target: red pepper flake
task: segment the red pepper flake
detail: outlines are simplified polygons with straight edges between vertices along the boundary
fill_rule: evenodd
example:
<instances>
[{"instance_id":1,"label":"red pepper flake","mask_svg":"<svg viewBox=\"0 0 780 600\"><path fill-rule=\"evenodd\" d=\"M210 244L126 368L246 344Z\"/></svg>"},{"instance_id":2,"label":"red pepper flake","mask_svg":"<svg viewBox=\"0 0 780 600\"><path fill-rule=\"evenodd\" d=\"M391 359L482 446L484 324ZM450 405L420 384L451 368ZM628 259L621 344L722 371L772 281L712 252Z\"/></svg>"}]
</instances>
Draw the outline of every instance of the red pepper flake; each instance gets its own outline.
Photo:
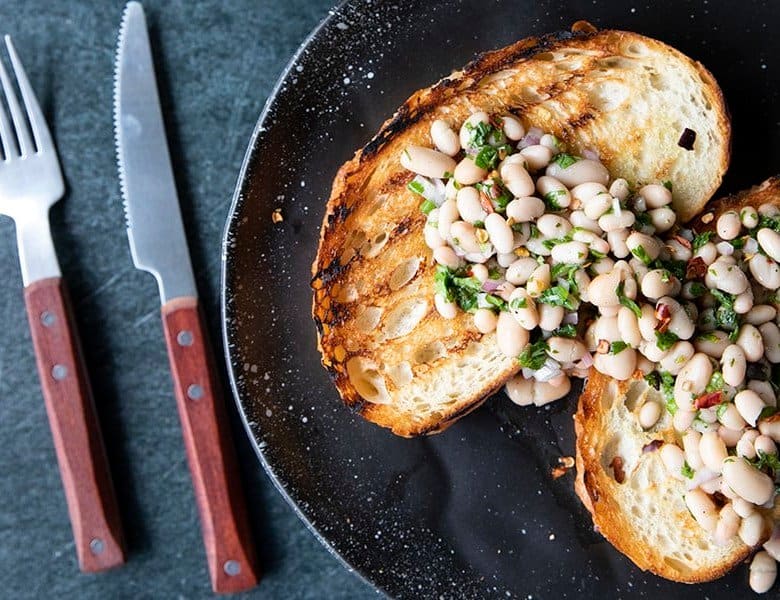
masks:
<instances>
[{"instance_id":1,"label":"red pepper flake","mask_svg":"<svg viewBox=\"0 0 780 600\"><path fill-rule=\"evenodd\" d=\"M703 278L707 271L707 265L702 257L698 256L689 260L686 266L686 278L690 280Z\"/></svg>"},{"instance_id":2,"label":"red pepper flake","mask_svg":"<svg viewBox=\"0 0 780 600\"><path fill-rule=\"evenodd\" d=\"M642 453L644 454L655 451L663 445L664 441L660 439L656 439L645 445L642 449Z\"/></svg>"},{"instance_id":3,"label":"red pepper flake","mask_svg":"<svg viewBox=\"0 0 780 600\"><path fill-rule=\"evenodd\" d=\"M692 245L691 241L687 239L680 235L676 235L672 238L675 240L679 243L684 247L688 249L692 249Z\"/></svg>"},{"instance_id":4,"label":"red pepper flake","mask_svg":"<svg viewBox=\"0 0 780 600\"><path fill-rule=\"evenodd\" d=\"M617 483L622 484L625 480L625 473L623 469L624 465L624 460L620 456L616 456L611 460L610 466L613 470L614 477Z\"/></svg>"},{"instance_id":5,"label":"red pepper flake","mask_svg":"<svg viewBox=\"0 0 780 600\"><path fill-rule=\"evenodd\" d=\"M484 191L480 191L480 203L483 209L486 213L490 214L494 212L494 208L492 203L487 195Z\"/></svg>"},{"instance_id":6,"label":"red pepper flake","mask_svg":"<svg viewBox=\"0 0 780 600\"><path fill-rule=\"evenodd\" d=\"M685 128L678 141L678 145L686 150L690 151L694 149L693 148L696 138L696 132L689 128Z\"/></svg>"},{"instance_id":7,"label":"red pepper flake","mask_svg":"<svg viewBox=\"0 0 780 600\"><path fill-rule=\"evenodd\" d=\"M656 325L655 330L661 333L665 332L668 328L671 321L671 313L670 309L668 305L663 303L659 303L655 310L655 316L658 320L658 324Z\"/></svg>"},{"instance_id":8,"label":"red pepper flake","mask_svg":"<svg viewBox=\"0 0 780 600\"><path fill-rule=\"evenodd\" d=\"M601 354L607 354L610 349L610 343L606 339L602 339L598 341L596 349L596 353Z\"/></svg>"},{"instance_id":9,"label":"red pepper flake","mask_svg":"<svg viewBox=\"0 0 780 600\"><path fill-rule=\"evenodd\" d=\"M698 409L706 408L710 408L717 405L721 403L722 395L722 391L716 391L714 392L706 393L696 398L695 403L695 407Z\"/></svg>"}]
</instances>

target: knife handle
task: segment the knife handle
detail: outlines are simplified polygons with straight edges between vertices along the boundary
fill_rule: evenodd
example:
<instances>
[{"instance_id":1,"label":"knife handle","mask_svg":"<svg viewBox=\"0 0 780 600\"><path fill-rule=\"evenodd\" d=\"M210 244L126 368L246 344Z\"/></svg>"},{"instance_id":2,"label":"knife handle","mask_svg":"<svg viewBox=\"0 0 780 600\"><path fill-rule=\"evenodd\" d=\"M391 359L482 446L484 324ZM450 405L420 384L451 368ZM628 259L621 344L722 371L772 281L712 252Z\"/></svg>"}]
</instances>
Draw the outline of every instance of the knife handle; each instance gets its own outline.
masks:
<instances>
[{"instance_id":1,"label":"knife handle","mask_svg":"<svg viewBox=\"0 0 780 600\"><path fill-rule=\"evenodd\" d=\"M60 276L36 281L23 289L40 381L66 498L80 569L85 572L101 571L123 564L125 560L124 541L119 511L91 390L77 335L67 291Z\"/></svg>"},{"instance_id":2,"label":"knife handle","mask_svg":"<svg viewBox=\"0 0 780 600\"><path fill-rule=\"evenodd\" d=\"M203 320L199 309L197 297L181 297L168 302L161 308L169 359L188 460L201 522L202 532L213 590L218 593L233 593L253 588L258 580L255 551L251 538L234 448L232 444L226 410Z\"/></svg>"}]
</instances>

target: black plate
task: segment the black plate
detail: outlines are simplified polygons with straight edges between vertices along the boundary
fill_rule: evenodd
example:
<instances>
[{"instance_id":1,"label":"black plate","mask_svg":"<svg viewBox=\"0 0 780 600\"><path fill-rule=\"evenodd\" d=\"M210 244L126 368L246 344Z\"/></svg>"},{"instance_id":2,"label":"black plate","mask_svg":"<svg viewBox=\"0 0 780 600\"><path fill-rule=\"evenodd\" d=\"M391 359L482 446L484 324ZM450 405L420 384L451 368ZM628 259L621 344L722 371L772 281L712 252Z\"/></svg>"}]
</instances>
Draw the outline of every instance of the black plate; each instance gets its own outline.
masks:
<instances>
[{"instance_id":1,"label":"black plate","mask_svg":"<svg viewBox=\"0 0 780 600\"><path fill-rule=\"evenodd\" d=\"M500 396L438 437L404 441L356 417L343 407L319 362L310 310L310 265L315 253L322 214L335 172L413 90L430 84L482 52L527 36L566 28L577 19L587 19L599 26L629 29L661 39L706 64L720 81L734 116L734 160L723 190L731 191L755 183L774 172L780 146L777 110L780 45L776 31L780 9L770 2L653 2L651 6L623 2L497 1L372 1L349 2L338 9L311 35L287 69L258 123L238 184L225 239L224 302L225 334L234 392L265 469L320 539L366 578L391 595L402 597L504 597L657 596L729 598L746 593L746 568L713 584L690 587L671 583L641 572L590 529L589 520L572 493L572 474L552 481L550 471L558 456L573 454L572 399L541 410L516 409ZM285 221L274 225L270 213L280 207Z\"/></svg>"}]
</instances>

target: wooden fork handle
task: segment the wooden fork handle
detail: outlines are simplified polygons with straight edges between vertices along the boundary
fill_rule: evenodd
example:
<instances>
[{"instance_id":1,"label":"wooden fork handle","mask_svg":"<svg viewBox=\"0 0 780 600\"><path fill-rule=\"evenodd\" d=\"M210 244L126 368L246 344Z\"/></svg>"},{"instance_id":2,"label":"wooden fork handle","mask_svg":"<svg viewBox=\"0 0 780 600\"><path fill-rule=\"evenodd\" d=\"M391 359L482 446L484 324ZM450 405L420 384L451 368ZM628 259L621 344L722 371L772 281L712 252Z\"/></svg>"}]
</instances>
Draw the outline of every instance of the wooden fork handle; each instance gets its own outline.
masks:
<instances>
[{"instance_id":1,"label":"wooden fork handle","mask_svg":"<svg viewBox=\"0 0 780 600\"><path fill-rule=\"evenodd\" d=\"M258 580L255 551L251 538L234 448L231 440L226 410L216 375L214 361L196 298L185 297L168 301L162 308L162 317L180 419L201 522L202 532L213 590L218 593L233 593L253 588Z\"/></svg>"},{"instance_id":2,"label":"wooden fork handle","mask_svg":"<svg viewBox=\"0 0 780 600\"><path fill-rule=\"evenodd\" d=\"M25 288L24 295L40 381L66 498L80 569L86 572L102 571L125 563L125 551L119 511L91 390L84 363L66 290L60 276L36 281Z\"/></svg>"}]
</instances>

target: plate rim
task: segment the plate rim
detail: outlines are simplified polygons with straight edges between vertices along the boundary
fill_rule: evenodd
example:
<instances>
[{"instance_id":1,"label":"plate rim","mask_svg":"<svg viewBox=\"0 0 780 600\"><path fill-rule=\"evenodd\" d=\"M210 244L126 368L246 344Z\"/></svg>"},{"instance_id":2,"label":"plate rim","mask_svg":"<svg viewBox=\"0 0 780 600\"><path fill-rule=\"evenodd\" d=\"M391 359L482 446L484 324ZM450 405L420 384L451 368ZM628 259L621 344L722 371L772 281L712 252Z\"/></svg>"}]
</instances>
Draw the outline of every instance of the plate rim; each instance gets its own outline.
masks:
<instances>
[{"instance_id":1,"label":"plate rim","mask_svg":"<svg viewBox=\"0 0 780 600\"><path fill-rule=\"evenodd\" d=\"M248 170L256 152L258 139L265 130L264 125L285 82L300 58L317 36L335 19L340 16L343 10L353 0L340 0L319 22L307 35L299 45L280 73L266 100L252 132L238 175L221 238L220 295L220 325L224 356L232 399L237 409L245 432L257 457L276 490L317 540L349 572L375 591L392 598L388 591L370 578L368 574L349 562L316 527L289 493L265 455L264 451L259 444L242 403L233 364L235 358L232 354L227 325L228 299L228 271L233 261L230 250L230 242L237 218L237 213L246 185Z\"/></svg>"}]
</instances>

